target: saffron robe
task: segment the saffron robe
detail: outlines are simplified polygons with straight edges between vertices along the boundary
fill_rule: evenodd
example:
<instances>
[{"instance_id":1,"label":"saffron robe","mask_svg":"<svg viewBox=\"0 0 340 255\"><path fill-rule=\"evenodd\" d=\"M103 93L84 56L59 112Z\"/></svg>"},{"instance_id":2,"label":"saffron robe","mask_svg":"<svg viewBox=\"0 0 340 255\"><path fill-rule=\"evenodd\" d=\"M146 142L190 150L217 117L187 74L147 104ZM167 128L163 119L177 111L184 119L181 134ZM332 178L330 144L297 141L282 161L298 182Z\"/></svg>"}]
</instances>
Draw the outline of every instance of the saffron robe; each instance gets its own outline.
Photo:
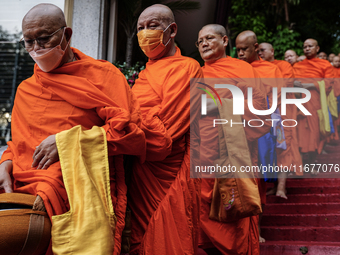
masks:
<instances>
[{"instance_id":1,"label":"saffron robe","mask_svg":"<svg viewBox=\"0 0 340 255\"><path fill-rule=\"evenodd\" d=\"M190 179L190 132L190 78L202 78L203 74L197 61L182 55L177 47L175 55L155 60L149 60L132 89L139 102L143 119L143 128L146 135L147 143L146 161L142 164L137 160L133 162L133 169L131 181L129 188L128 204L131 211L131 249L130 254L196 254L198 245L199 211L200 189L200 179Z\"/></svg>"},{"instance_id":2,"label":"saffron robe","mask_svg":"<svg viewBox=\"0 0 340 255\"><path fill-rule=\"evenodd\" d=\"M64 185L59 161L53 164L46 170L40 170L30 167L33 161L32 157L36 147L48 136L70 129L75 126L80 125L86 129L90 129L94 126L101 126L105 130L107 139L110 169L110 181L112 202L117 219L114 254L120 254L121 233L125 225L126 195L126 187L124 179L123 154L130 154L140 156L145 155L145 135L139 127L141 122L139 107L135 97L131 91L123 74L109 62L101 60L95 60L76 49L72 48L77 60L66 64L48 73L44 72L35 64L33 76L22 82L17 90L12 116L12 141L8 143L8 149L4 152L1 161L13 160L13 192L38 195L42 198L49 216L64 214L69 210L68 199Z\"/></svg>"},{"instance_id":3,"label":"saffron robe","mask_svg":"<svg viewBox=\"0 0 340 255\"><path fill-rule=\"evenodd\" d=\"M277 88L277 107L280 107L281 95L281 89L283 85L282 73L276 65L264 60L259 57L259 60L253 61L251 64L254 69L259 75L262 79L268 98L269 103L269 107L271 107L273 102L273 97L272 88L275 87ZM267 187L266 183L263 178L259 178L261 179L257 179L259 187L260 194L261 200L261 204L266 204L266 193ZM279 155L280 151L277 149L277 158L279 159ZM286 130L284 127L284 133ZM278 159L278 165L279 161Z\"/></svg>"},{"instance_id":4,"label":"saffron robe","mask_svg":"<svg viewBox=\"0 0 340 255\"><path fill-rule=\"evenodd\" d=\"M335 97L336 97L340 96L340 68L333 67L334 74L336 79L335 80L334 85L333 83L333 88ZM333 119L334 127L335 134L333 135L332 133L332 135L335 140L339 140L338 127L339 125L340 127L340 116L337 117L339 118ZM340 103L338 99L338 104Z\"/></svg>"},{"instance_id":5,"label":"saffron robe","mask_svg":"<svg viewBox=\"0 0 340 255\"><path fill-rule=\"evenodd\" d=\"M340 66L339 68L333 67L334 75L335 78L335 82L333 86L334 92L335 97L336 97L340 96Z\"/></svg>"},{"instance_id":6,"label":"saffron robe","mask_svg":"<svg viewBox=\"0 0 340 255\"><path fill-rule=\"evenodd\" d=\"M201 190L201 223L200 240L199 244L201 248L217 247L223 254L259 254L258 216L254 216L241 219L233 223L223 223L209 219L209 213L215 179L207 178L203 178ZM239 87L247 99L247 87L253 87L253 102L255 109L261 110L267 109L266 96L264 87L260 80L258 75L250 65L243 61L228 56L210 63L206 63L202 68L205 78L238 78L236 79L230 79L230 82ZM200 152L202 165L212 165L218 154L218 134L212 128L212 120L217 117L207 116L200 120L201 142L201 148ZM252 161L253 165L257 165L257 139L266 133L270 130L270 122L265 122L264 127L253 127L245 126L245 132L252 155ZM264 120L270 116L257 116L250 112L248 107L247 100L245 100L245 114L241 117L247 121L251 119L260 119ZM223 98L232 98L232 93L228 90L219 90L219 95ZM209 79L204 80L209 84Z\"/></svg>"},{"instance_id":7,"label":"saffron robe","mask_svg":"<svg viewBox=\"0 0 340 255\"><path fill-rule=\"evenodd\" d=\"M281 165L290 167L290 165L296 166L297 171L296 174L299 175L303 175L302 168L301 170L298 166L302 165L302 159L300 155L299 148L297 133L297 127L293 127L291 128L287 128L283 131L285 131L285 138L287 146L287 150L281 150L278 159L278 165ZM284 79L284 87L293 87L294 80L295 76L293 67L288 62L281 60L275 60L270 63L276 64L280 70ZM288 104L287 106L285 119L292 119L297 120L297 114L298 110L296 106L292 104ZM286 98L291 99L295 99L294 93L287 93Z\"/></svg>"},{"instance_id":8,"label":"saffron robe","mask_svg":"<svg viewBox=\"0 0 340 255\"><path fill-rule=\"evenodd\" d=\"M318 58L306 59L294 65L295 74L295 78L303 83L313 83L316 87L310 90L311 94L311 98L308 102L304 103L305 108L312 114L308 116L300 115L298 117L298 135L300 151L303 153L314 152L318 149L320 141L320 137L319 120L317 112L321 107L320 100L319 86L317 82L324 79L322 78L335 78L333 68L331 64L326 60L321 59ZM333 85L332 79L325 79L326 94L330 93ZM314 79L307 79L312 78Z\"/></svg>"}]
</instances>

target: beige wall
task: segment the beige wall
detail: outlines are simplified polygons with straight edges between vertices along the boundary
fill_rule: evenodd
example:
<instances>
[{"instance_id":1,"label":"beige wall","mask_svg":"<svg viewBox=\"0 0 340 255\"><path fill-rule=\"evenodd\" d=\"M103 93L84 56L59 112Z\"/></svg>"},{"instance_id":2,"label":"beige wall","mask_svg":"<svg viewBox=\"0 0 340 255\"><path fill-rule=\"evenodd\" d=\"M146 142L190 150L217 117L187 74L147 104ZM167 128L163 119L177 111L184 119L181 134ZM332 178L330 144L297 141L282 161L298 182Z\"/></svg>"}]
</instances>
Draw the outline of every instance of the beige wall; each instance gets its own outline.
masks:
<instances>
[{"instance_id":1,"label":"beige wall","mask_svg":"<svg viewBox=\"0 0 340 255\"><path fill-rule=\"evenodd\" d=\"M197 41L198 33L199 31L204 25L209 24L214 22L214 16L216 1L214 0L195 0L201 2L201 8L198 10L192 11L188 13L176 13L175 16L176 23L178 24L178 33L176 39L180 46L183 50L185 55L194 57L192 56L199 55L198 51L195 45L195 41Z\"/></svg>"}]
</instances>

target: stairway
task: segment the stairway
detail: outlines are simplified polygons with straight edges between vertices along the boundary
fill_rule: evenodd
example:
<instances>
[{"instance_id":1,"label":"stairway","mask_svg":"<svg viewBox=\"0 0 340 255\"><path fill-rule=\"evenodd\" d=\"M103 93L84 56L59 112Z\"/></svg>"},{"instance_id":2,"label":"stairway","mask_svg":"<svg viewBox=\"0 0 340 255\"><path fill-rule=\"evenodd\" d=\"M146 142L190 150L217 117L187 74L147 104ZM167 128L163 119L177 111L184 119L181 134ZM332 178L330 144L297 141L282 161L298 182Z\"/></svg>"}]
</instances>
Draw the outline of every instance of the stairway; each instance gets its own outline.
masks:
<instances>
[{"instance_id":1,"label":"stairway","mask_svg":"<svg viewBox=\"0 0 340 255\"><path fill-rule=\"evenodd\" d=\"M287 192L288 200L283 199L275 196L267 196L267 203L265 207L261 225L262 236L266 239L265 243L260 245L260 255L299 255L303 254L314 255L340 255L340 171L337 174L333 169L332 173L320 171L319 175L313 177L309 174L305 174L303 178L287 179ZM326 145L324 149L324 154L317 156L317 163L322 164L338 164L340 170L340 142L335 142L330 145Z\"/></svg>"}]
</instances>

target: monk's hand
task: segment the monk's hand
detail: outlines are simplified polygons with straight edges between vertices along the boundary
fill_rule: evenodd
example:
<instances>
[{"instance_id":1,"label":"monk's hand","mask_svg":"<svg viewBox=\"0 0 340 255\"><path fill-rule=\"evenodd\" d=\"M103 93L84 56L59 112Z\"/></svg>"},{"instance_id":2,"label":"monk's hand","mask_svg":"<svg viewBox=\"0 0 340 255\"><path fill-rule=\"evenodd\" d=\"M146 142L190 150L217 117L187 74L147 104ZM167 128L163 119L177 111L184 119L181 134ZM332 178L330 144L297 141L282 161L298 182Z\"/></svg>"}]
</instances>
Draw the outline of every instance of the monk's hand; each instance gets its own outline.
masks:
<instances>
[{"instance_id":1,"label":"monk's hand","mask_svg":"<svg viewBox=\"0 0 340 255\"><path fill-rule=\"evenodd\" d=\"M219 113L217 105L215 105L215 101L214 103L213 99L208 98L207 101L207 114L210 115L217 115Z\"/></svg>"},{"instance_id":2,"label":"monk's hand","mask_svg":"<svg viewBox=\"0 0 340 255\"><path fill-rule=\"evenodd\" d=\"M303 87L301 82L297 80L294 81L294 86L297 87L301 87L302 88Z\"/></svg>"},{"instance_id":3,"label":"monk's hand","mask_svg":"<svg viewBox=\"0 0 340 255\"><path fill-rule=\"evenodd\" d=\"M51 135L41 142L39 146L37 146L35 151L33 155L33 160L32 167L37 167L37 169L46 169L51 165L56 162L59 161L59 157L57 148L56 143L55 135Z\"/></svg>"},{"instance_id":4,"label":"monk's hand","mask_svg":"<svg viewBox=\"0 0 340 255\"><path fill-rule=\"evenodd\" d=\"M13 166L12 162L11 160L7 160L0 164L0 189L4 189L5 193L11 193L13 192L12 185L11 174Z\"/></svg>"},{"instance_id":5,"label":"monk's hand","mask_svg":"<svg viewBox=\"0 0 340 255\"><path fill-rule=\"evenodd\" d=\"M46 211L46 209L44 205L43 199L38 195L37 196L35 202L34 202L32 210L37 211L47 212Z\"/></svg>"}]
</instances>

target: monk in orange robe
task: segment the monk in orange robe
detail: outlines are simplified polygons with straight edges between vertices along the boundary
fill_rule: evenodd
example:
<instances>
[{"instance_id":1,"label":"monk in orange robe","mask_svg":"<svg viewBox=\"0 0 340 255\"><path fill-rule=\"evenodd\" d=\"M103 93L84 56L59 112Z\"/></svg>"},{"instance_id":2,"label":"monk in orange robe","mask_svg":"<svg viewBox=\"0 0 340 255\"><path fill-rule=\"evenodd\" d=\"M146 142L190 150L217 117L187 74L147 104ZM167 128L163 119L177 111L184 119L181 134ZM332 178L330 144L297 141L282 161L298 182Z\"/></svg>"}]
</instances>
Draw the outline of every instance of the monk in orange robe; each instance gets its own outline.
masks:
<instances>
[{"instance_id":1,"label":"monk in orange robe","mask_svg":"<svg viewBox=\"0 0 340 255\"><path fill-rule=\"evenodd\" d=\"M321 52L318 54L318 58L321 59L327 60L327 54L325 52Z\"/></svg>"},{"instance_id":2,"label":"monk in orange robe","mask_svg":"<svg viewBox=\"0 0 340 255\"><path fill-rule=\"evenodd\" d=\"M73 48L69 47L72 31L66 24L63 12L57 6L50 4L39 4L31 9L23 19L23 27L24 45L27 51L34 57L36 53L45 48L51 50L56 46L60 44L64 54L59 58L49 56L44 62L41 58L36 60L33 76L22 82L17 90L12 116L12 141L8 142L8 148L2 156L0 163L0 187L7 193L13 192L31 194L37 196L33 210L46 210L50 218L54 215L61 215L69 210L68 197L64 186L57 148L55 142L55 134L78 125L82 126L86 129L90 129L94 126L102 126L106 132L110 162L111 186L111 195L114 209L117 217L114 254L120 254L121 234L125 224L126 196L126 188L124 179L123 154L130 154L140 156L145 155L145 135L139 127L141 122L139 115L139 108L123 74L109 62L94 59ZM52 254L51 244L47 254ZM54 66L48 66L52 62Z\"/></svg>"},{"instance_id":3,"label":"monk in orange robe","mask_svg":"<svg viewBox=\"0 0 340 255\"><path fill-rule=\"evenodd\" d=\"M202 68L205 78L236 78L229 81L238 81L233 84L242 89L245 95L247 94L246 90L248 86L253 88L253 100L255 109L267 109L263 84L261 82L258 75L248 63L226 56L225 49L228 44L228 38L224 27L216 24L211 24L203 27L199 33L196 45L205 64ZM217 249L224 254L259 254L258 216L254 216L241 219L233 223L228 223L220 222L209 219L209 213L215 179L202 178L201 198L201 216L200 247L207 250ZM211 126L212 120L218 117L209 115L200 120L201 142L201 150L200 152L202 165L213 165L213 161L217 158L218 144L218 134L213 132ZM266 133L271 129L267 122L265 126L253 128L245 125L245 132L250 150L252 155L252 161L253 165L257 165L257 139ZM257 116L250 112L248 108L247 100L245 100L245 115L242 116L244 120L257 119L265 120L269 116ZM231 91L227 90L219 93L222 98L232 98ZM205 80L209 84L209 79Z\"/></svg>"},{"instance_id":4,"label":"monk in orange robe","mask_svg":"<svg viewBox=\"0 0 340 255\"><path fill-rule=\"evenodd\" d=\"M293 66L297 61L298 56L294 50L287 50L285 53L285 61L287 61L289 63Z\"/></svg>"},{"instance_id":5,"label":"monk in orange robe","mask_svg":"<svg viewBox=\"0 0 340 255\"><path fill-rule=\"evenodd\" d=\"M303 48L306 59L294 65L295 74L295 78L301 78L294 81L294 86L302 87L308 89L311 93L311 99L306 103L304 105L311 114L310 116L299 116L298 121L298 134L300 151L304 156L305 163L314 163L318 148L321 149L322 143L320 147L320 137L319 120L317 112L321 107L320 100L319 86L317 82L326 78L334 78L334 73L332 65L326 60L317 58L317 52L319 51L319 47L317 41L313 39L307 39L304 43L304 48ZM330 93L333 85L333 79L325 79L326 94ZM309 80L308 78L314 78Z\"/></svg>"},{"instance_id":6,"label":"monk in orange robe","mask_svg":"<svg viewBox=\"0 0 340 255\"><path fill-rule=\"evenodd\" d=\"M333 59L333 65L334 69L333 69L335 77L336 78L340 78L340 57L336 56ZM338 86L334 86L334 94L336 97L340 95L340 90Z\"/></svg>"},{"instance_id":7,"label":"monk in orange robe","mask_svg":"<svg viewBox=\"0 0 340 255\"><path fill-rule=\"evenodd\" d=\"M282 78L282 74L277 66L262 59L258 55L259 46L257 42L256 34L252 31L247 30L242 32L237 36L236 41L236 48L238 55L239 59L243 60L251 64L254 69L259 75L262 78ZM280 105L280 94L283 83L282 79L262 79L269 101L269 107L271 107L273 99L272 88L277 87L278 108ZM258 179L260 195L261 199L262 209L263 210L266 203L266 191L267 187L266 183L263 178ZM265 239L260 236L260 242L265 242ZM262 213L259 217L259 227L261 221ZM277 151L278 157L279 159L279 151ZM260 226L259 229L260 232Z\"/></svg>"},{"instance_id":8,"label":"monk in orange robe","mask_svg":"<svg viewBox=\"0 0 340 255\"><path fill-rule=\"evenodd\" d=\"M336 80L333 86L334 93L335 97L336 97L340 96L340 61L340 57L336 56L334 56L333 59L333 69ZM335 138L339 139L338 128L340 125L340 116L338 116L338 117L334 122ZM340 103L339 101L338 104Z\"/></svg>"},{"instance_id":9,"label":"monk in orange robe","mask_svg":"<svg viewBox=\"0 0 340 255\"><path fill-rule=\"evenodd\" d=\"M286 150L280 150L277 160L278 165L288 166L289 169L291 165L297 166L294 168L301 169L298 167L302 164L302 160L300 155L297 136L297 132L296 128L288 128L284 130L285 132L285 137L287 148ZM293 87L294 77L294 72L292 66L288 62L281 60L275 60L274 55L274 50L272 45L268 43L261 43L259 46L259 56L263 59L274 64L279 68L282 73L284 80L284 87ZM286 181L287 173L279 173L278 186L266 194L275 194L276 195L287 199L286 194ZM297 120L297 106L290 104L287 107L287 114L284 118ZM291 99L295 99L295 95L292 93L288 93L287 98ZM302 175L302 172L297 172L298 175Z\"/></svg>"},{"instance_id":10,"label":"monk in orange robe","mask_svg":"<svg viewBox=\"0 0 340 255\"><path fill-rule=\"evenodd\" d=\"M131 182L129 186L128 204L132 213L131 249L130 254L196 254L198 246L200 183L200 179L190 179L190 141L190 79L203 77L199 63L192 59L181 55L180 49L175 46L175 39L177 28L172 11L168 7L157 4L147 8L141 13L137 24L139 45L149 59L144 70L140 74L132 90L140 103L143 122L143 129L146 135L147 143L146 161L142 163L137 160L133 162L133 169Z\"/></svg>"},{"instance_id":11,"label":"monk in orange robe","mask_svg":"<svg viewBox=\"0 0 340 255\"><path fill-rule=\"evenodd\" d=\"M328 57L328 61L333 65L333 61L335 56L337 56L333 53L330 53Z\"/></svg>"}]
</instances>

